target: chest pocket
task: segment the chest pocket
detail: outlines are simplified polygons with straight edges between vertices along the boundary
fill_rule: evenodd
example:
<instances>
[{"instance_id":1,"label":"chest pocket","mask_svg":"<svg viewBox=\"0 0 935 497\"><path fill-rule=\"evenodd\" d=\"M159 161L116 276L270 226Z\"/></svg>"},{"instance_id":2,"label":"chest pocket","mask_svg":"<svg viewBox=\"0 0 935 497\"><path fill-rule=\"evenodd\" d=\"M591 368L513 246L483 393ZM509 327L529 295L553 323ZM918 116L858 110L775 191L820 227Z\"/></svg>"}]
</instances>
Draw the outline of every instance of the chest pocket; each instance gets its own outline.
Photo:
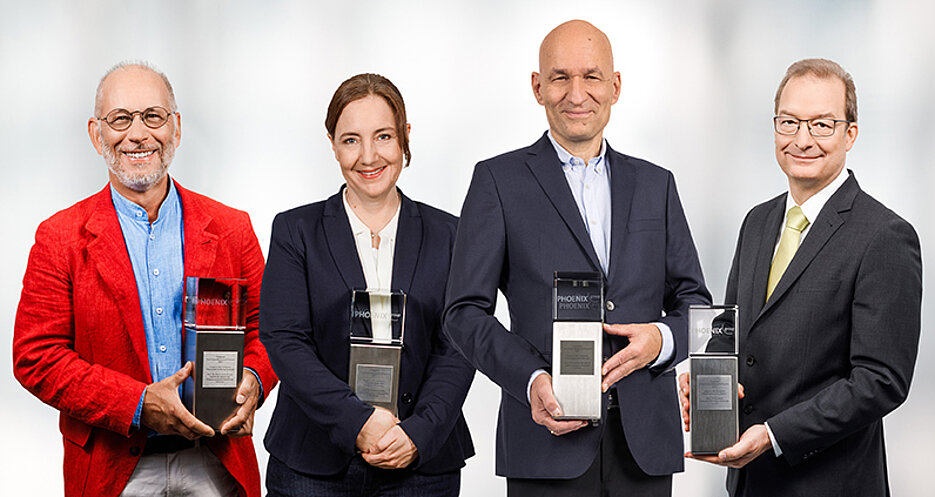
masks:
<instances>
[{"instance_id":1,"label":"chest pocket","mask_svg":"<svg viewBox=\"0 0 935 497\"><path fill-rule=\"evenodd\" d=\"M664 221L661 219L634 219L628 221L627 228L627 232L632 233L646 231L660 231L664 229Z\"/></svg>"}]
</instances>

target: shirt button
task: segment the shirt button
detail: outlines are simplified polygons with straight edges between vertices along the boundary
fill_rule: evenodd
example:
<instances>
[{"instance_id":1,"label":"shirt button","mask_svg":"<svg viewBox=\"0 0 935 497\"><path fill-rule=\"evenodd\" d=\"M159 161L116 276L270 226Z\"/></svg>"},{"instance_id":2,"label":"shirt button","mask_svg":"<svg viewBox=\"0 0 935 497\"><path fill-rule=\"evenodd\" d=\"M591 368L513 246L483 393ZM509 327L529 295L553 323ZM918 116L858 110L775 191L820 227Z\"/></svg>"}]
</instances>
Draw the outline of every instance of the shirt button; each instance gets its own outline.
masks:
<instances>
[{"instance_id":1,"label":"shirt button","mask_svg":"<svg viewBox=\"0 0 935 497\"><path fill-rule=\"evenodd\" d=\"M156 309L156 313L160 315L163 313L163 308L159 307L157 308Z\"/></svg>"},{"instance_id":2,"label":"shirt button","mask_svg":"<svg viewBox=\"0 0 935 497\"><path fill-rule=\"evenodd\" d=\"M150 240L155 240L155 236L154 234L150 234L149 237Z\"/></svg>"},{"instance_id":3,"label":"shirt button","mask_svg":"<svg viewBox=\"0 0 935 497\"><path fill-rule=\"evenodd\" d=\"M159 349L161 352L165 352L167 349L167 347L165 345L161 345L159 348Z\"/></svg>"},{"instance_id":4,"label":"shirt button","mask_svg":"<svg viewBox=\"0 0 935 497\"><path fill-rule=\"evenodd\" d=\"M142 217L143 213L143 211L137 211L136 214L137 217Z\"/></svg>"},{"instance_id":5,"label":"shirt button","mask_svg":"<svg viewBox=\"0 0 935 497\"><path fill-rule=\"evenodd\" d=\"M615 305L613 301L609 300L608 299L605 303L605 307L607 311L612 311L615 309Z\"/></svg>"},{"instance_id":6,"label":"shirt button","mask_svg":"<svg viewBox=\"0 0 935 497\"><path fill-rule=\"evenodd\" d=\"M751 367L755 365L756 361L754 356L750 355L748 355L748 357L746 359L746 364Z\"/></svg>"},{"instance_id":7,"label":"shirt button","mask_svg":"<svg viewBox=\"0 0 935 497\"><path fill-rule=\"evenodd\" d=\"M158 276L159 274L159 269L157 268L155 269L153 269L153 275L154 275Z\"/></svg>"},{"instance_id":8,"label":"shirt button","mask_svg":"<svg viewBox=\"0 0 935 497\"><path fill-rule=\"evenodd\" d=\"M753 406L748 405L744 407L744 413L749 415L750 414L752 413L754 409Z\"/></svg>"}]
</instances>

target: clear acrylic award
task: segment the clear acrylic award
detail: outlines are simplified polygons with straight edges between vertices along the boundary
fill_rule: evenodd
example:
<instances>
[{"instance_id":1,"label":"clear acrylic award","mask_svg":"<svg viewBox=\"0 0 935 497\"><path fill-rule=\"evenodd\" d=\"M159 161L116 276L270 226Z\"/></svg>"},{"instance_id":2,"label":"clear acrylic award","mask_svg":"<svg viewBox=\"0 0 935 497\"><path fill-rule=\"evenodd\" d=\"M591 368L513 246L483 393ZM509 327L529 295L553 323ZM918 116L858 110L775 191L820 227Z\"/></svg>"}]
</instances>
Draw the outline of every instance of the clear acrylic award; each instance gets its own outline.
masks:
<instances>
[{"instance_id":1,"label":"clear acrylic award","mask_svg":"<svg viewBox=\"0 0 935 497\"><path fill-rule=\"evenodd\" d=\"M600 420L602 416L602 400L601 381L604 295L603 276L598 272L555 272L553 290L552 376L552 386L555 397L562 410L562 416L555 419L571 419Z\"/></svg>"},{"instance_id":2,"label":"clear acrylic award","mask_svg":"<svg viewBox=\"0 0 935 497\"><path fill-rule=\"evenodd\" d=\"M715 454L737 442L739 436L738 399L738 373L736 327L738 320L738 306L708 306L692 305L689 310L690 356L690 449L693 454Z\"/></svg>"},{"instance_id":3,"label":"clear acrylic award","mask_svg":"<svg viewBox=\"0 0 935 497\"><path fill-rule=\"evenodd\" d=\"M187 277L185 282L183 352L182 364L191 361L195 364L192 373L183 385L182 399L184 404L195 417L217 430L239 408L234 399L243 374L243 357L246 309L246 279L236 278L213 278Z\"/></svg>"},{"instance_id":4,"label":"clear acrylic award","mask_svg":"<svg viewBox=\"0 0 935 497\"><path fill-rule=\"evenodd\" d=\"M360 400L371 405L382 407L397 415L398 411L398 402L399 373L405 320L406 294L401 291L374 291L352 290L350 320L350 354L348 382Z\"/></svg>"}]
</instances>

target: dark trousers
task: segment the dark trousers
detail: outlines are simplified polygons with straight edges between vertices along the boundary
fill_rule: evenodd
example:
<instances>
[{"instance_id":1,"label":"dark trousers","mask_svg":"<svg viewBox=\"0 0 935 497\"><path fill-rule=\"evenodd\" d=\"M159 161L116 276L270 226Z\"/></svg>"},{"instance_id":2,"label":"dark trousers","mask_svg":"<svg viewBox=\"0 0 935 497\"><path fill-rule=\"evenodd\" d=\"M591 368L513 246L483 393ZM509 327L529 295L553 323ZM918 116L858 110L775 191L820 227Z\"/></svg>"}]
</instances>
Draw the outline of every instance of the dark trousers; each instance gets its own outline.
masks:
<instances>
[{"instance_id":1,"label":"dark trousers","mask_svg":"<svg viewBox=\"0 0 935 497\"><path fill-rule=\"evenodd\" d=\"M620 420L619 409L611 408L608 413L601 442L601 447L594 461L585 473L575 479L527 479L507 478L507 497L671 497L672 475L651 476L644 473L636 463L629 449Z\"/></svg>"},{"instance_id":2,"label":"dark trousers","mask_svg":"<svg viewBox=\"0 0 935 497\"><path fill-rule=\"evenodd\" d=\"M309 475L295 471L271 455L268 461L266 485L269 497L439 497L457 497L460 489L460 470L439 475L422 475L405 469L399 470L389 470L377 468L369 465L359 456L354 457L346 471L337 475L325 477Z\"/></svg>"}]
</instances>

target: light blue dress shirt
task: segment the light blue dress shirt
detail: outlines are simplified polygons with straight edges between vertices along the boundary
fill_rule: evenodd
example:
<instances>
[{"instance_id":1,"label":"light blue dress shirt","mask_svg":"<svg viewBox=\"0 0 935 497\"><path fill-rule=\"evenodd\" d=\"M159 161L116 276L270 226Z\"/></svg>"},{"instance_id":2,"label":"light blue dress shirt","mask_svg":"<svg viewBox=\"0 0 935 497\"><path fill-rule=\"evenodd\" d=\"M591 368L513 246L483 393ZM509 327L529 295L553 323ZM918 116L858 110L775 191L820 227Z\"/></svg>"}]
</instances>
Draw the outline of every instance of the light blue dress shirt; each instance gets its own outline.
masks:
<instances>
[{"instance_id":1,"label":"light blue dress shirt","mask_svg":"<svg viewBox=\"0 0 935 497\"><path fill-rule=\"evenodd\" d=\"M182 344L182 332L183 278L184 273L182 209L178 194L173 182L169 180L169 192L159 209L156 221L150 223L145 209L121 195L111 186L112 198L131 262L138 291L145 333L149 363L153 381L160 381L174 374L181 366ZM132 422L135 427L139 426L143 397L142 395Z\"/></svg>"}]
</instances>

